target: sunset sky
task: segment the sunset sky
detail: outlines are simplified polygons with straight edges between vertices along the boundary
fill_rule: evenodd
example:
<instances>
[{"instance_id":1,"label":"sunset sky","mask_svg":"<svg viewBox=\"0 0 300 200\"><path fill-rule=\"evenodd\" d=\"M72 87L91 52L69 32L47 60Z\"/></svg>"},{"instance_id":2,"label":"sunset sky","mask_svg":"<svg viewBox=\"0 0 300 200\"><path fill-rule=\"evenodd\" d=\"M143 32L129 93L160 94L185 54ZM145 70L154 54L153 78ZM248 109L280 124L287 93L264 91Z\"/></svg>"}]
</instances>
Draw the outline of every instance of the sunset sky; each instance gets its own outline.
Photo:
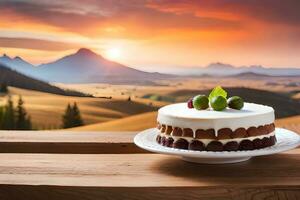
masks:
<instances>
[{"instance_id":1,"label":"sunset sky","mask_svg":"<svg viewBox=\"0 0 300 200\"><path fill-rule=\"evenodd\" d=\"M51 61L73 52L82 47L89 48L110 59L141 69L154 69L178 67L204 66L212 62L222 62L240 66L245 65L259 64L269 67L300 67L300 0L196 0L192 1L174 0L118 0L51 0L0 0L0 54L6 53L10 56L20 56L35 64Z\"/></svg>"}]
</instances>

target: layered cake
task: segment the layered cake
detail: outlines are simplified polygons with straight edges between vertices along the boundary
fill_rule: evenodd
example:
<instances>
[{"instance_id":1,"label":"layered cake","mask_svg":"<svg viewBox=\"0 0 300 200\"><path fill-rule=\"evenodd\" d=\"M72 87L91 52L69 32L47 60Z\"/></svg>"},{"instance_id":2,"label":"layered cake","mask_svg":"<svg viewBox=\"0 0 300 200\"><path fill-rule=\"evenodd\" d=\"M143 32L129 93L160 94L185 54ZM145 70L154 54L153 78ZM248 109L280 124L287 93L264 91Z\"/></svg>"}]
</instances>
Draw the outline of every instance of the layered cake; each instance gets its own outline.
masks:
<instances>
[{"instance_id":1,"label":"layered cake","mask_svg":"<svg viewBox=\"0 0 300 200\"><path fill-rule=\"evenodd\" d=\"M211 108L206 108L202 110L192 109L185 103L179 103L166 106L159 109L157 119L158 123L157 130L158 128L157 142L162 145L173 148L194 150L201 151L227 151L250 150L258 149L268 147L273 145L276 143L274 119L274 111L272 107L251 103L244 103L242 109L225 108L221 111L217 111Z\"/></svg>"}]
</instances>

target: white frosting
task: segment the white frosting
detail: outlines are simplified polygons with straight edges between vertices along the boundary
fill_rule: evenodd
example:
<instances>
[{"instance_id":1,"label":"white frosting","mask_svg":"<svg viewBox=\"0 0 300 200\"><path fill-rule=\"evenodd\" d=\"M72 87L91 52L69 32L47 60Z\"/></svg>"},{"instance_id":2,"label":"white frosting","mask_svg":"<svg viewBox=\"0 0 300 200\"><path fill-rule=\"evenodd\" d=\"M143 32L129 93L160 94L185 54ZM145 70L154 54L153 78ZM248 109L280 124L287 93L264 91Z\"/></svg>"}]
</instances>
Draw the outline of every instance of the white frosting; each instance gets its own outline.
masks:
<instances>
[{"instance_id":1,"label":"white frosting","mask_svg":"<svg viewBox=\"0 0 300 200\"><path fill-rule=\"evenodd\" d=\"M263 139L265 137L269 138L270 137L275 135L275 132L272 132L266 135L254 136L245 138L241 138L225 139L220 140L206 139L197 139L189 137L176 136L172 136L163 134L160 134L160 136L163 136L168 138L171 137L174 139L174 142L179 139L182 138L188 141L189 142L193 141L191 140L196 140L200 141L206 146L212 141L217 141L222 143L223 144L227 144L225 143L234 141L238 143L239 143L243 140L248 140L252 141L256 139Z\"/></svg>"},{"instance_id":2,"label":"white frosting","mask_svg":"<svg viewBox=\"0 0 300 200\"><path fill-rule=\"evenodd\" d=\"M272 107L251 103L245 103L242 110L238 110L227 108L222 111L215 111L211 109L203 110L190 109L187 107L187 103L178 103L165 106L159 109L157 121L161 124L169 125L174 127L187 128L191 128L195 133L197 129L215 129L216 135L218 130L224 128L229 128L234 131L238 128L242 127L246 129L253 126L256 127L263 125L274 123L275 118L274 114L274 110Z\"/></svg>"}]
</instances>

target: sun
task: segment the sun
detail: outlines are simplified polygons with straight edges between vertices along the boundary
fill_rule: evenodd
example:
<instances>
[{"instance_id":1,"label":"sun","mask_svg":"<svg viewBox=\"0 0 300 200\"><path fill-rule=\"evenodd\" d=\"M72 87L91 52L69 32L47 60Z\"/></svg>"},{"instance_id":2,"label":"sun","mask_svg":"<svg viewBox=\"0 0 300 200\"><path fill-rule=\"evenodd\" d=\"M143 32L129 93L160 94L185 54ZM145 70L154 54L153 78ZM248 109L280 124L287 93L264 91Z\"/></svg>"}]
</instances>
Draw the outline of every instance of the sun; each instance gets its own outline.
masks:
<instances>
[{"instance_id":1,"label":"sun","mask_svg":"<svg viewBox=\"0 0 300 200\"><path fill-rule=\"evenodd\" d=\"M121 56L121 52L120 48L114 47L112 48L107 49L106 54L106 56L110 59L114 60L115 59L119 59Z\"/></svg>"}]
</instances>

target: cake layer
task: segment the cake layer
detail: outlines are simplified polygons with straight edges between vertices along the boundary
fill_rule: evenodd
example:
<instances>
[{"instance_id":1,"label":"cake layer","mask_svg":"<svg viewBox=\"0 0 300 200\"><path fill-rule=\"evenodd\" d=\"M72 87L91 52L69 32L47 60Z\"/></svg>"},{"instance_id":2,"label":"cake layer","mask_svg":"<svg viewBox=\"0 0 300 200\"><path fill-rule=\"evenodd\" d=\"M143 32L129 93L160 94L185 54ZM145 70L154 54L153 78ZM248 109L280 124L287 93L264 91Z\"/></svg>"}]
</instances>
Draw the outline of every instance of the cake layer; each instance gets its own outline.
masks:
<instances>
[{"instance_id":1,"label":"cake layer","mask_svg":"<svg viewBox=\"0 0 300 200\"><path fill-rule=\"evenodd\" d=\"M203 145L208 145L210 142L215 141L221 142L222 144L226 144L228 142L232 142L232 141L240 143L242 141L247 139L248 140L252 141L256 139L261 139L265 137L268 137L275 136L275 131L268 134L256 136L251 136L243 138L233 138L219 139L203 139L187 137L179 136L174 136L162 134L160 134L161 137L170 138L171 138L175 141L179 140L180 139L184 139L190 142L194 140L198 140L205 144Z\"/></svg>"},{"instance_id":2,"label":"cake layer","mask_svg":"<svg viewBox=\"0 0 300 200\"><path fill-rule=\"evenodd\" d=\"M276 143L276 138L274 134L270 134L267 136L263 137L259 137L255 139L242 139L239 141L231 140L220 142L222 141L211 141L207 143L202 140L195 139L191 140L187 140L183 138L178 138L174 139L172 136L166 137L158 135L156 139L157 142L162 145L168 147L180 149L184 149L202 151L229 151L246 150L250 150L259 149L267 147L272 146Z\"/></svg>"},{"instance_id":3,"label":"cake layer","mask_svg":"<svg viewBox=\"0 0 300 200\"><path fill-rule=\"evenodd\" d=\"M258 127L250 127L247 129L240 127L235 130L231 130L230 128L224 128L220 129L217 131L213 129L204 130L202 129L193 130L189 128L185 128L173 127L168 125L162 124L162 125L158 123L158 129L161 133L162 135L169 136L182 137L200 139L205 139L220 140L224 139L245 138L266 135L275 131L275 127L274 123L270 124L263 125Z\"/></svg>"},{"instance_id":4,"label":"cake layer","mask_svg":"<svg viewBox=\"0 0 300 200\"><path fill-rule=\"evenodd\" d=\"M252 127L258 127L269 124L271 124L275 121L274 111L272 107L257 104L249 103L245 103L242 110L236 110L228 108L222 111L215 111L210 109L204 110L189 109L185 103L177 103L179 104L174 104L163 107L158 111L158 117L157 119L159 123L173 127L180 127L184 129L187 128L191 129L194 133L198 130L208 130L213 129L216 137L221 129L227 128L231 130L236 130L240 128L248 129Z\"/></svg>"}]
</instances>

